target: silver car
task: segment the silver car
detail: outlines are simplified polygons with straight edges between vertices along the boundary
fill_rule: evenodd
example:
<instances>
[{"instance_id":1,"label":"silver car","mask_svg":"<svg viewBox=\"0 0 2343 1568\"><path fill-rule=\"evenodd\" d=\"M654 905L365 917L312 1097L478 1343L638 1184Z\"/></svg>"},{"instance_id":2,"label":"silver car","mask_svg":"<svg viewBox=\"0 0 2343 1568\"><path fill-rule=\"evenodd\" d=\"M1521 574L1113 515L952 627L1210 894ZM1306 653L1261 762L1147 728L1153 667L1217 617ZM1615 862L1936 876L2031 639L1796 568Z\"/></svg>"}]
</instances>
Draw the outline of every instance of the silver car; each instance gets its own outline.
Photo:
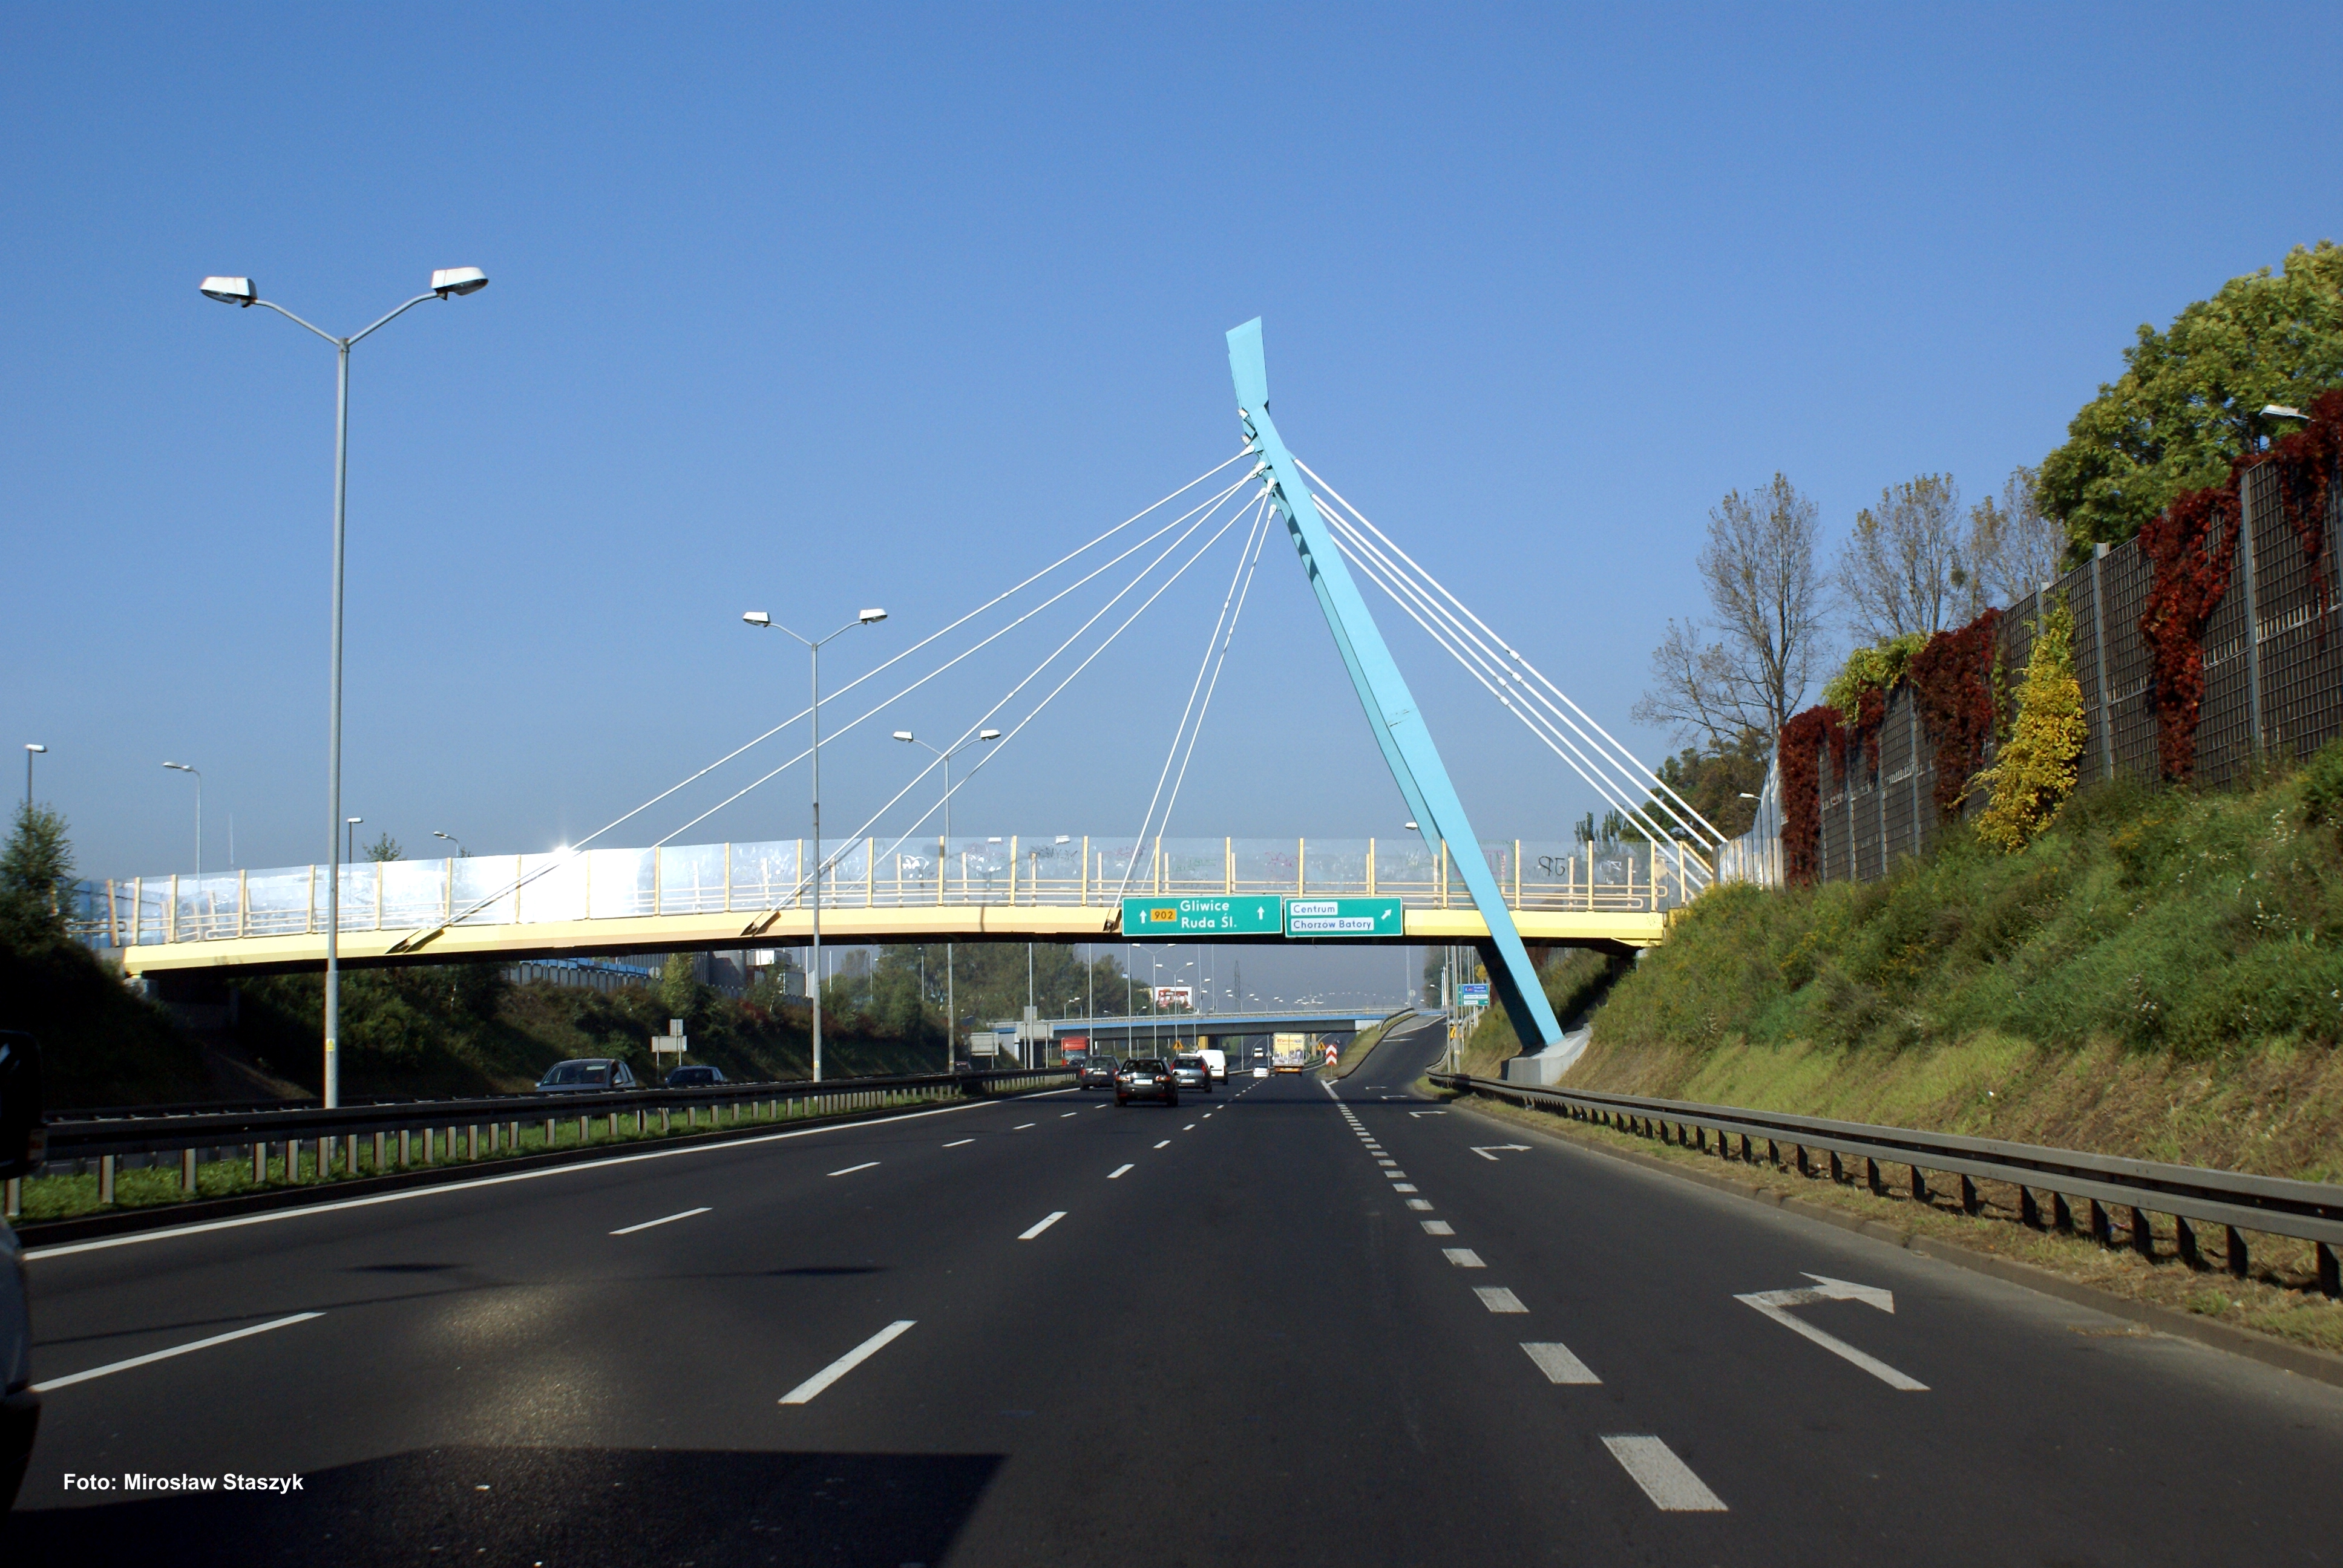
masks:
<instances>
[{"instance_id":1,"label":"silver car","mask_svg":"<svg viewBox=\"0 0 2343 1568\"><path fill-rule=\"evenodd\" d=\"M1175 1083L1182 1090L1191 1090L1208 1094L1212 1091L1209 1066L1202 1054L1181 1054L1172 1058L1172 1075Z\"/></svg>"}]
</instances>

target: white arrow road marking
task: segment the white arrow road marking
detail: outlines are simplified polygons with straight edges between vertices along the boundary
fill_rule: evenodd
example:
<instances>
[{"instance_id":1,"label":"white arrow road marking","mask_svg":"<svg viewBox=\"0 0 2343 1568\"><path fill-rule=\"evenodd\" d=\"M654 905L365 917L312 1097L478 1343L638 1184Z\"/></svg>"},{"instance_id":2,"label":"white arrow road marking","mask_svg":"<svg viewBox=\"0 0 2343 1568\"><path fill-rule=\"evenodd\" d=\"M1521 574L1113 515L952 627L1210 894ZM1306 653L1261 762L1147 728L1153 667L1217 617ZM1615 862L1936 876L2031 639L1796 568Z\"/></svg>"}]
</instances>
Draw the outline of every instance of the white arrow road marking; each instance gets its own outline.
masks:
<instances>
[{"instance_id":1,"label":"white arrow road marking","mask_svg":"<svg viewBox=\"0 0 2343 1568\"><path fill-rule=\"evenodd\" d=\"M1412 1119L1428 1116L1436 1116L1447 1114L1444 1111L1413 1111L1407 1113Z\"/></svg>"},{"instance_id":2,"label":"white arrow road marking","mask_svg":"<svg viewBox=\"0 0 2343 1568\"><path fill-rule=\"evenodd\" d=\"M1053 1211L1021 1234L1018 1239L1021 1241L1031 1241L1040 1236L1055 1223L1066 1216L1066 1211Z\"/></svg>"},{"instance_id":3,"label":"white arrow road marking","mask_svg":"<svg viewBox=\"0 0 2343 1568\"><path fill-rule=\"evenodd\" d=\"M914 1325L915 1320L900 1320L895 1322L783 1396L779 1402L785 1405L801 1405L809 1402L840 1379Z\"/></svg>"},{"instance_id":4,"label":"white arrow road marking","mask_svg":"<svg viewBox=\"0 0 2343 1568\"><path fill-rule=\"evenodd\" d=\"M1605 1435L1601 1440L1652 1502L1664 1512L1725 1512L1727 1508L1658 1437L1646 1435Z\"/></svg>"},{"instance_id":5,"label":"white arrow road marking","mask_svg":"<svg viewBox=\"0 0 2343 1568\"><path fill-rule=\"evenodd\" d=\"M1928 1386L1790 1313L1789 1308L1827 1301L1855 1301L1889 1313L1894 1312L1892 1292L1808 1273L1806 1277L1819 1282L1815 1287L1741 1294L1735 1297L1775 1322L1847 1361L1901 1392L1926 1392Z\"/></svg>"},{"instance_id":6,"label":"white arrow road marking","mask_svg":"<svg viewBox=\"0 0 2343 1568\"><path fill-rule=\"evenodd\" d=\"M1550 1342L1523 1342L1521 1346L1552 1383L1561 1385L1597 1385L1602 1381L1563 1343Z\"/></svg>"},{"instance_id":7,"label":"white arrow road marking","mask_svg":"<svg viewBox=\"0 0 2343 1568\"><path fill-rule=\"evenodd\" d=\"M1472 1146L1472 1151L1484 1159L1493 1161L1497 1160L1497 1151L1531 1151L1531 1146L1508 1144L1494 1146Z\"/></svg>"},{"instance_id":8,"label":"white arrow road marking","mask_svg":"<svg viewBox=\"0 0 2343 1568\"><path fill-rule=\"evenodd\" d=\"M613 1236L623 1236L676 1221L711 1211L706 1205L612 1231L609 1234Z\"/></svg>"},{"instance_id":9,"label":"white arrow road marking","mask_svg":"<svg viewBox=\"0 0 2343 1568\"><path fill-rule=\"evenodd\" d=\"M307 1312L120 1361L33 1385L33 1392L45 1393L78 1383L320 1317L320 1312Z\"/></svg>"}]
</instances>

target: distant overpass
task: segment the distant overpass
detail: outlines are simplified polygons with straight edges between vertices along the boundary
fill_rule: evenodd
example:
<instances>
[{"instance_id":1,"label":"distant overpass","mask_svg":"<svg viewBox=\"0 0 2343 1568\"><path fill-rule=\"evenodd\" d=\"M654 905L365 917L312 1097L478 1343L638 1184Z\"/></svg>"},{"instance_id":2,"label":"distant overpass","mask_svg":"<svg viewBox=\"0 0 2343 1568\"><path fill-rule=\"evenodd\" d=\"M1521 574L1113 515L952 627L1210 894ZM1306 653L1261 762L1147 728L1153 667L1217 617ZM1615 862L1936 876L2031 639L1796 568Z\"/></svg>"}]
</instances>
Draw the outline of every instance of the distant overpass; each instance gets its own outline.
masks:
<instances>
[{"instance_id":1,"label":"distant overpass","mask_svg":"<svg viewBox=\"0 0 2343 1568\"><path fill-rule=\"evenodd\" d=\"M1332 940L1444 945L1488 939L1452 849L1432 851L1419 839L1112 839L1061 835L888 841L868 838L831 850L822 872L822 937L830 941L1282 942L1282 934L1123 934L1119 897L1378 896L1398 899L1405 913L1399 935ZM781 840L349 864L341 868L340 961L353 967L803 945L812 935L804 841ZM302 867L85 883L72 917L78 935L117 956L129 974L182 970L260 973L322 969L329 866ZM1662 941L1669 915L1708 880L1706 868L1688 846L1511 840L1480 846L1524 942L1634 950Z\"/></svg>"}]
</instances>

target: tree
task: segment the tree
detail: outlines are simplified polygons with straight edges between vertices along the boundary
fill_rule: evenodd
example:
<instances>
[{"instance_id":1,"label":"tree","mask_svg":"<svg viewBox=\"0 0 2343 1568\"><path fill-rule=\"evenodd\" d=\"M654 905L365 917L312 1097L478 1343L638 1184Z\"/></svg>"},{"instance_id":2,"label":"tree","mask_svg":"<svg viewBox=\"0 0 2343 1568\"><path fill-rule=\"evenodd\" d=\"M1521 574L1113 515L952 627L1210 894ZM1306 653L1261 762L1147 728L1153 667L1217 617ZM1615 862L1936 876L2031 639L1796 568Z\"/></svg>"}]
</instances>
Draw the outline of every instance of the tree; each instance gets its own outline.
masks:
<instances>
[{"instance_id":1,"label":"tree","mask_svg":"<svg viewBox=\"0 0 2343 1568\"><path fill-rule=\"evenodd\" d=\"M2039 499L2039 470L2021 466L2012 470L1998 504L1990 496L1972 508L1966 551L1970 572L1986 601L2006 608L2058 575L2065 564L2068 542L2063 528L2043 514Z\"/></svg>"},{"instance_id":2,"label":"tree","mask_svg":"<svg viewBox=\"0 0 2343 1568\"><path fill-rule=\"evenodd\" d=\"M2229 280L2212 299L2191 303L2162 334L2142 323L2135 344L2124 351L2127 370L2079 411L2068 427L2068 440L2042 461L2040 489L2043 510L2061 524L2077 556L2094 543L2128 540L2182 491L2227 483L2231 462L2284 427L2259 414L2266 404L2304 407L2321 391L2343 382L2343 250L2323 239L2314 246L2290 249L2278 276L2266 267Z\"/></svg>"},{"instance_id":3,"label":"tree","mask_svg":"<svg viewBox=\"0 0 2343 1568\"><path fill-rule=\"evenodd\" d=\"M1769 739L1755 730L1745 730L1728 744L1689 748L1664 760L1657 770L1658 777L1728 838L1745 833L1755 819L1757 803L1754 798L1762 791L1771 757ZM1664 820L1655 809L1648 814Z\"/></svg>"},{"instance_id":4,"label":"tree","mask_svg":"<svg viewBox=\"0 0 2343 1568\"><path fill-rule=\"evenodd\" d=\"M1877 508L1860 510L1836 568L1835 579L1858 641L1875 644L1915 634L1924 638L1971 619L1984 607L1959 526L1959 491L1950 474L1923 475L1884 489Z\"/></svg>"},{"instance_id":5,"label":"tree","mask_svg":"<svg viewBox=\"0 0 2343 1568\"><path fill-rule=\"evenodd\" d=\"M1671 622L1652 659L1653 685L1633 709L1637 721L1669 726L1682 738L1702 737L1711 748L1729 747L1751 730L1769 739L1804 702L1822 628L1821 584L1814 554L1819 526L1815 506L1778 472L1768 486L1751 493L1730 492L1711 511L1708 541L1695 563L1710 602L1715 641L1702 622Z\"/></svg>"},{"instance_id":6,"label":"tree","mask_svg":"<svg viewBox=\"0 0 2343 1568\"><path fill-rule=\"evenodd\" d=\"M397 861L403 858L403 847L385 830L374 843L367 847L366 853L368 859L376 863Z\"/></svg>"},{"instance_id":7,"label":"tree","mask_svg":"<svg viewBox=\"0 0 2343 1568\"><path fill-rule=\"evenodd\" d=\"M52 809L26 802L16 809L13 829L0 859L0 936L15 944L35 945L64 936L59 887L72 877L74 862L65 819Z\"/></svg>"},{"instance_id":8,"label":"tree","mask_svg":"<svg viewBox=\"0 0 2343 1568\"><path fill-rule=\"evenodd\" d=\"M691 954L677 952L666 956L659 986L659 995L669 1016L685 1019L688 1025L701 1000L696 959Z\"/></svg>"},{"instance_id":9,"label":"tree","mask_svg":"<svg viewBox=\"0 0 2343 1568\"><path fill-rule=\"evenodd\" d=\"M2033 645L2013 732L1993 766L1975 776L1972 790L1989 790L1989 803L1976 819L1977 837L2009 852L2016 852L2042 830L2077 784L2078 758L2087 735L2087 722L2072 658L2072 617L2066 605L2054 602Z\"/></svg>"}]
</instances>

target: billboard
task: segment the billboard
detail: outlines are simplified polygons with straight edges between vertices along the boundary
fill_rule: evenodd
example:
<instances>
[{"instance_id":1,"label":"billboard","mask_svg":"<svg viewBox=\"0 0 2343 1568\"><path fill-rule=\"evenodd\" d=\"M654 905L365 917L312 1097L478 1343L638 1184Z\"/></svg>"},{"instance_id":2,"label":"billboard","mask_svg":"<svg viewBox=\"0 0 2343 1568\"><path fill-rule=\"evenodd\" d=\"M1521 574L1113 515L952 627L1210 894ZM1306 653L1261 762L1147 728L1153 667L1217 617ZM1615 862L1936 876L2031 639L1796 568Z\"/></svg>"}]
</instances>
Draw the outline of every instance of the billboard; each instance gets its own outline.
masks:
<instances>
[{"instance_id":1,"label":"billboard","mask_svg":"<svg viewBox=\"0 0 2343 1568\"><path fill-rule=\"evenodd\" d=\"M1154 1008L1159 1012L1179 1010L1193 1010L1193 986L1184 985L1159 985L1152 988Z\"/></svg>"}]
</instances>

